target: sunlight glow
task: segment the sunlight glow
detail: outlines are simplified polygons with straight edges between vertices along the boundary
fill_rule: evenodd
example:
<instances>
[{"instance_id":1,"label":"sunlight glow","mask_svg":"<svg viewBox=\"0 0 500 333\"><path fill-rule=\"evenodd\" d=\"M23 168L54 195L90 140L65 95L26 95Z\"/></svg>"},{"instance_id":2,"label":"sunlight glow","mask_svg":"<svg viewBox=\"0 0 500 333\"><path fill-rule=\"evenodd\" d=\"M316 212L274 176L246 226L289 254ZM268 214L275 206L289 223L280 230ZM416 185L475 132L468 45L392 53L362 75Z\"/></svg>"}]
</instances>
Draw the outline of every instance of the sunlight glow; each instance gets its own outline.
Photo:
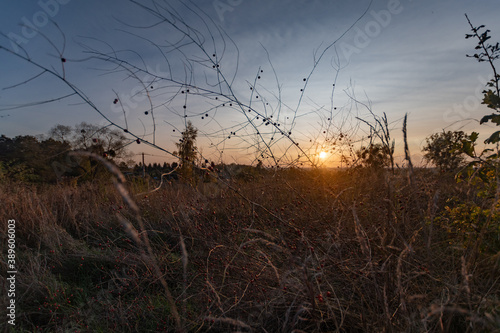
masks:
<instances>
[{"instance_id":1,"label":"sunlight glow","mask_svg":"<svg viewBox=\"0 0 500 333\"><path fill-rule=\"evenodd\" d=\"M323 152L320 152L319 156L322 160L323 159L327 157L327 152L322 151Z\"/></svg>"}]
</instances>

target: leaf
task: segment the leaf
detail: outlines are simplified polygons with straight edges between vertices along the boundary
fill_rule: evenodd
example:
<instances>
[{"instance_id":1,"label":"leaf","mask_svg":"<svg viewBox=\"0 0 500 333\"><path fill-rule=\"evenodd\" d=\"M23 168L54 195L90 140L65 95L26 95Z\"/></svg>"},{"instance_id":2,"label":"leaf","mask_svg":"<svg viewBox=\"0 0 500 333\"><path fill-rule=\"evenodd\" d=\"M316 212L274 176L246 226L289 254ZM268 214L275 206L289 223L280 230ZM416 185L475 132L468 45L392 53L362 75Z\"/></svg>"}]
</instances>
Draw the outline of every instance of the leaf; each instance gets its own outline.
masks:
<instances>
[{"instance_id":1,"label":"leaf","mask_svg":"<svg viewBox=\"0 0 500 333\"><path fill-rule=\"evenodd\" d=\"M496 143L500 141L500 131L498 131L494 133L486 140L485 139L485 143Z\"/></svg>"},{"instance_id":2,"label":"leaf","mask_svg":"<svg viewBox=\"0 0 500 333\"><path fill-rule=\"evenodd\" d=\"M485 183L489 183L489 181L488 170L485 168L480 168L477 174L481 180Z\"/></svg>"},{"instance_id":3,"label":"leaf","mask_svg":"<svg viewBox=\"0 0 500 333\"><path fill-rule=\"evenodd\" d=\"M474 157L474 146L472 141L463 141L462 148L463 152L469 156L472 157Z\"/></svg>"},{"instance_id":4,"label":"leaf","mask_svg":"<svg viewBox=\"0 0 500 333\"><path fill-rule=\"evenodd\" d=\"M469 136L470 141L475 142L477 139L479 135L480 134L476 132L472 132Z\"/></svg>"},{"instance_id":5,"label":"leaf","mask_svg":"<svg viewBox=\"0 0 500 333\"><path fill-rule=\"evenodd\" d=\"M496 95L492 90L489 90L485 93L482 104L486 104L489 108L494 109L499 109L500 107L500 96Z\"/></svg>"},{"instance_id":6,"label":"leaf","mask_svg":"<svg viewBox=\"0 0 500 333\"><path fill-rule=\"evenodd\" d=\"M485 122L491 121L497 125L497 126L500 125L500 114L492 114L490 115L485 116L480 120L480 124L487 123Z\"/></svg>"}]
</instances>

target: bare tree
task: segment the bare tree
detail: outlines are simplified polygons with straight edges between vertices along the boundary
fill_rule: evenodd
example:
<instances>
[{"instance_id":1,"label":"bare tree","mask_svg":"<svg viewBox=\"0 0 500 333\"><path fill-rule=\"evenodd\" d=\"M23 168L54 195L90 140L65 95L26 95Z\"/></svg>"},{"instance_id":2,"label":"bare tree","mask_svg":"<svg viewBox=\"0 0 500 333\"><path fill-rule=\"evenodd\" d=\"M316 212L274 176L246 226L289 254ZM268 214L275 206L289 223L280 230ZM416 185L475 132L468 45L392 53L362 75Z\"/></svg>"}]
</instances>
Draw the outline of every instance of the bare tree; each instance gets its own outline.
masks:
<instances>
[{"instance_id":1,"label":"bare tree","mask_svg":"<svg viewBox=\"0 0 500 333\"><path fill-rule=\"evenodd\" d=\"M69 142L70 137L72 133L72 129L71 126L67 126L59 124L49 130L49 137L55 140L63 142Z\"/></svg>"}]
</instances>

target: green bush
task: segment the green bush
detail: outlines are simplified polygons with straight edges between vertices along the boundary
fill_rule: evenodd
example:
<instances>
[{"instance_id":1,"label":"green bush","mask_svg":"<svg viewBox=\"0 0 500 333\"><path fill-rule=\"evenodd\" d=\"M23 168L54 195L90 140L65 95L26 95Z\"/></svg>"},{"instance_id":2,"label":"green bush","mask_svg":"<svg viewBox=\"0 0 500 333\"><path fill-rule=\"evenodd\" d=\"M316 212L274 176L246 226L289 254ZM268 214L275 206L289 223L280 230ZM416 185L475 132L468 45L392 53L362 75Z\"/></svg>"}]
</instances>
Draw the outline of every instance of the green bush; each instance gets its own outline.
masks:
<instances>
[{"instance_id":1,"label":"green bush","mask_svg":"<svg viewBox=\"0 0 500 333\"><path fill-rule=\"evenodd\" d=\"M465 153L462 151L463 141L469 137L462 131L444 131L442 132L433 134L426 138L426 145L423 149L424 153L424 159L436 166L441 172L451 172L456 170L465 165Z\"/></svg>"},{"instance_id":2,"label":"green bush","mask_svg":"<svg viewBox=\"0 0 500 333\"><path fill-rule=\"evenodd\" d=\"M444 211L441 216L437 218L437 222L446 229L450 236L450 242L451 244L465 248L473 247L476 242L480 242L478 247L480 251L490 254L495 254L500 252L500 215L500 203L491 209L484 209L473 202L461 203L456 203L454 199L449 199Z\"/></svg>"}]
</instances>

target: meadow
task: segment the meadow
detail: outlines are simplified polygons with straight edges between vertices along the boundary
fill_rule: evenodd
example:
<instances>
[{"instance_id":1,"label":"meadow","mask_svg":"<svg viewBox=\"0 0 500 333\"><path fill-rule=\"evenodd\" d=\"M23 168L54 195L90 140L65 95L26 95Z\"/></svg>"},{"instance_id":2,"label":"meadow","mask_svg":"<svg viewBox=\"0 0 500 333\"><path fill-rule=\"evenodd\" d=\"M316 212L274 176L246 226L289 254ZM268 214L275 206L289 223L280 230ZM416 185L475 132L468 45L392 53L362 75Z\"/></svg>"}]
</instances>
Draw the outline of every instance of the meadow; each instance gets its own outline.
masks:
<instances>
[{"instance_id":1,"label":"meadow","mask_svg":"<svg viewBox=\"0 0 500 333\"><path fill-rule=\"evenodd\" d=\"M23 89L40 76L48 76L62 86L50 87L61 96L5 107L1 111L32 107L74 98L68 105L89 108L101 118L101 124L55 125L47 135L0 136L0 204L0 248L7 253L0 261L2 271L16 278L1 280L8 297L0 297L0 306L11 312L0 319L6 332L424 332L500 332L500 196L499 131L487 133L486 148L479 148L478 132L446 131L431 133L422 149L429 167L413 166L407 136L407 114L402 123L404 158L395 152L394 121L374 113L370 102L364 103L345 91L350 101L338 110L334 93L339 71L343 68L335 44L366 15L370 7L338 38L316 49L309 74L301 74L294 106L282 99L280 82L267 51L266 71L259 64L252 81L238 76L239 48L214 20L196 5L182 4L190 20L185 19L169 1L149 7L137 1L129 1L157 20L140 40L161 55L170 71L158 73L150 65L161 66L148 54L132 50L116 52L107 41L91 38L80 46L91 67L113 75L116 85L96 99L79 86L74 66L79 63L66 48L65 30L54 24L52 33L43 34L47 46L56 56L44 61L42 49L16 51L20 46L11 39L0 50L14 59L42 71L9 83L4 89ZM475 27L466 15L478 52L468 56L490 66L493 73L481 100L493 113L483 115L479 122L500 125L500 77L493 62L500 57L500 44L488 44L489 32L484 25ZM335 52L330 65L336 74L332 83L330 107L304 108L312 100L306 93L311 78L329 49ZM141 166L125 151L131 145L156 149L161 158L174 158L172 165L146 167L143 150ZM252 153L248 166L224 166L223 151ZM339 157L339 169L324 168L327 156ZM276 81L275 93L264 84L268 72ZM197 129L191 118L216 127ZM128 46L145 51L136 40ZM160 184L156 178L171 175ZM133 82L123 86L122 77ZM130 31L137 26L124 22ZM314 121L299 117L308 114ZM166 57L179 52L179 58Z\"/></svg>"},{"instance_id":2,"label":"meadow","mask_svg":"<svg viewBox=\"0 0 500 333\"><path fill-rule=\"evenodd\" d=\"M470 182L456 182L453 174L439 172L435 169L416 168L410 182L406 169L364 168L340 170L262 169L250 168L234 178L190 185L177 181L168 182L155 192L147 191L148 184L140 177L129 177L123 188L110 180L80 184L33 184L5 181L0 184L1 220L16 218L18 321L12 332L332 332L498 332L500 325L499 272L499 212L492 208L493 198L479 195L485 188ZM6 249L6 237L1 237L1 248Z\"/></svg>"}]
</instances>

